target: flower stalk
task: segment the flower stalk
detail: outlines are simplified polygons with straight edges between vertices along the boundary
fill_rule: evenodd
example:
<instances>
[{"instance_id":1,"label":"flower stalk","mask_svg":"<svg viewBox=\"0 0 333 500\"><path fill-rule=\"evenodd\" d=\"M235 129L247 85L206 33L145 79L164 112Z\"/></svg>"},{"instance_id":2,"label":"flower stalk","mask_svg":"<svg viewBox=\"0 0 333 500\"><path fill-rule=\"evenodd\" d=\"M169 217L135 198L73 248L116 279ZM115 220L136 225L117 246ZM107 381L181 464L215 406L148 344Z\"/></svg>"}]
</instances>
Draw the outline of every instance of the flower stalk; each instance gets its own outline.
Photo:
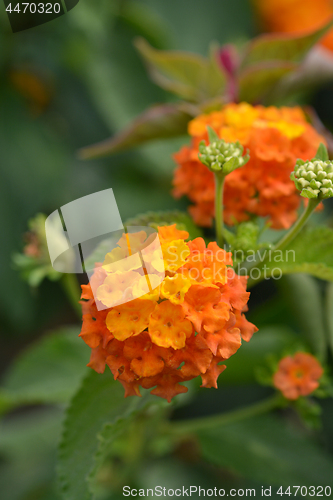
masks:
<instances>
[{"instance_id":1,"label":"flower stalk","mask_svg":"<svg viewBox=\"0 0 333 500\"><path fill-rule=\"evenodd\" d=\"M249 154L243 155L244 148L238 141L229 143L220 138L212 128L208 126L207 128L209 143L207 146L203 140L199 146L199 153L198 158L214 174L215 180L215 219L217 244L222 248L224 243L223 232L224 232L223 221L223 196L224 182L226 175L232 172L236 169L245 165L249 159Z\"/></svg>"},{"instance_id":2,"label":"flower stalk","mask_svg":"<svg viewBox=\"0 0 333 500\"><path fill-rule=\"evenodd\" d=\"M321 199L315 198L310 198L307 206L300 217L287 233L279 240L273 248L272 252L276 251L280 251L286 248L294 239L299 233L306 223L318 205L321 201ZM248 289L252 287L255 284L260 282L264 278L260 276L256 279L250 277L248 280ZM270 258L271 253L270 251L264 259L260 260L260 264L262 268L266 265ZM258 257L247 270L248 274L258 263L259 259Z\"/></svg>"},{"instance_id":3,"label":"flower stalk","mask_svg":"<svg viewBox=\"0 0 333 500\"><path fill-rule=\"evenodd\" d=\"M223 237L224 232L223 209L223 202L224 182L226 174L215 173L215 215L216 237L217 243L220 248L223 248L224 242L224 235Z\"/></svg>"},{"instance_id":4,"label":"flower stalk","mask_svg":"<svg viewBox=\"0 0 333 500\"><path fill-rule=\"evenodd\" d=\"M280 241L275 245L274 250L281 250L285 248L297 235L306 223L309 218L316 208L321 201L320 199L316 198L310 198L307 206L302 214L296 222Z\"/></svg>"},{"instance_id":5,"label":"flower stalk","mask_svg":"<svg viewBox=\"0 0 333 500\"><path fill-rule=\"evenodd\" d=\"M275 409L280 408L285 405L285 400L280 394L276 394L272 397L249 406L232 411L206 417L191 419L173 423L170 427L170 431L176 434L187 434L203 430L212 429L237 422L263 414L267 413Z\"/></svg>"},{"instance_id":6,"label":"flower stalk","mask_svg":"<svg viewBox=\"0 0 333 500\"><path fill-rule=\"evenodd\" d=\"M315 157L311 160L304 161L300 159L296 161L296 165L290 177L294 182L297 190L300 191L301 196L308 199L308 203L306 208L300 217L292 227L281 239L274 247L272 251L277 251L282 250L288 246L294 239L307 222L309 218L322 200L333 197L333 161L329 160L327 148L321 143L318 149ZM248 282L249 287L263 278L259 278L255 280L250 278ZM262 260L262 268L267 263L268 257ZM258 262L257 258L248 271L255 267Z\"/></svg>"}]
</instances>

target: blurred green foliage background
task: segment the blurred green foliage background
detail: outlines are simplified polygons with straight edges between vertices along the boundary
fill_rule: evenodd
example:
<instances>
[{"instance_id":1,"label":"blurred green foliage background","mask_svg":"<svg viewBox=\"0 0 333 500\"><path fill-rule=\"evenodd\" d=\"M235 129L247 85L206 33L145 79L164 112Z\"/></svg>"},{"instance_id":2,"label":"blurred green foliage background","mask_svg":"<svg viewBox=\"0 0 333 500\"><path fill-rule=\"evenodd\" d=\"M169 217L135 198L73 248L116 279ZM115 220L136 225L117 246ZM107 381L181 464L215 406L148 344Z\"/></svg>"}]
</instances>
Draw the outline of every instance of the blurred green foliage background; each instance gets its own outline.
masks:
<instances>
[{"instance_id":1,"label":"blurred green foliage background","mask_svg":"<svg viewBox=\"0 0 333 500\"><path fill-rule=\"evenodd\" d=\"M3 4L0 16L0 157L0 180L1 272L0 307L1 369L4 375L14 362L18 371L6 384L15 390L48 391L53 394L61 387L55 398L60 403L43 409L32 407L14 412L3 420L0 437L0 500L55 500L60 498L54 484L56 445L58 440L63 408L78 384L89 358L89 350L76 336L77 330L69 330L54 339L49 359L44 355L16 360L20 353L36 339L61 325L77 324L76 317L58 284L45 281L38 290L31 290L12 267L11 255L22 248L22 235L27 229L27 220L39 212L50 213L65 203L102 189L113 188L123 220L149 210L186 209L186 200L175 201L170 194L173 165L171 156L187 138L156 142L107 159L84 161L77 158L77 149L107 138L122 128L152 103L169 101L173 98L151 82L133 44L135 36L143 36L156 48L189 50L205 55L211 42L239 44L257 33L254 13L248 0L82 0L70 13L42 26L12 35ZM276 324L269 341L261 334L253 347L249 344L236 362L241 372L223 373L219 399L214 390L202 392L200 410L216 411L259 398L270 391L254 385L254 367L269 349L281 349L281 335L289 335L288 327L297 329L293 315L282 299L276 299L272 285L264 285L253 296L260 302L260 294L273 294L265 309L265 317L252 316L259 325ZM153 484L184 484L214 485L222 481L224 486L251 487L252 482L228 471L221 475L220 469L191 460L192 451L184 448L176 459L167 458L153 464L143 474L141 483L147 487ZM323 443L327 453L333 452L332 402L325 402ZM332 91L328 88L312 98L320 111L325 95L325 108L333 106ZM41 389L33 384L44 377L44 369L52 365L47 386ZM178 416L199 412L197 404L178 409ZM242 447L239 442L235 452L242 455ZM68 354L68 341L73 352ZM58 383L57 389L52 384L52 380ZM249 435L256 431L248 428Z\"/></svg>"}]
</instances>

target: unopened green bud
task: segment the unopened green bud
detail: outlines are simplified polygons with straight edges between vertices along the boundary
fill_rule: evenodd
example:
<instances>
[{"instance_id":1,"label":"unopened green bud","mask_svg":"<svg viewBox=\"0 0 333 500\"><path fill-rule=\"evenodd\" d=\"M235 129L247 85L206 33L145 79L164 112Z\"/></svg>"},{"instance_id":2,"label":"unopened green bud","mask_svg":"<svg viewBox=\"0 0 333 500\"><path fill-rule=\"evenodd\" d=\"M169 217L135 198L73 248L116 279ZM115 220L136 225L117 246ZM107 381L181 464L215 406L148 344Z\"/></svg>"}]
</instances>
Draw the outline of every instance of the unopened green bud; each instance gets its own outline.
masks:
<instances>
[{"instance_id":1,"label":"unopened green bud","mask_svg":"<svg viewBox=\"0 0 333 500\"><path fill-rule=\"evenodd\" d=\"M227 174L240 167L244 166L249 161L249 154L243 155L244 148L238 141L229 143L219 138L213 130L208 127L210 143L207 146L203 140L199 145L199 160L213 172Z\"/></svg>"},{"instance_id":2,"label":"unopened green bud","mask_svg":"<svg viewBox=\"0 0 333 500\"><path fill-rule=\"evenodd\" d=\"M301 192L301 196L308 198L314 198L325 199L333 196L333 162L329 160L320 160L315 158L315 159L309 161L297 160L294 172L291 173L291 178L295 183L296 188Z\"/></svg>"}]
</instances>

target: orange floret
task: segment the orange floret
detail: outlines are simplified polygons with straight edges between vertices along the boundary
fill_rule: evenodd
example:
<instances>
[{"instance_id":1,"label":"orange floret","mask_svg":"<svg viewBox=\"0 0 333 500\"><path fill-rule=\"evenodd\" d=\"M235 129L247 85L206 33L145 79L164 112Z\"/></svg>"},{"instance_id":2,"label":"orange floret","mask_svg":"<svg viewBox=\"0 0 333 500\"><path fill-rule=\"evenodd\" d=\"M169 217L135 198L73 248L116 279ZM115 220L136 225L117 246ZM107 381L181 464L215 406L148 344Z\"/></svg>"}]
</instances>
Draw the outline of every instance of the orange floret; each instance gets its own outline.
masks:
<instances>
[{"instance_id":1,"label":"orange floret","mask_svg":"<svg viewBox=\"0 0 333 500\"><path fill-rule=\"evenodd\" d=\"M183 230L178 230L175 223L174 225L166 226L160 226L158 229L159 239L160 237L161 242L169 242L175 240L181 239L186 240L189 238L189 234L187 231Z\"/></svg>"},{"instance_id":2,"label":"orange floret","mask_svg":"<svg viewBox=\"0 0 333 500\"><path fill-rule=\"evenodd\" d=\"M254 106L244 103L237 104L231 103L216 111L206 115L201 115L190 122L188 128L192 141L190 146L185 146L173 156L178 166L174 175L174 188L173 193L176 198L185 195L194 203L189 210L196 223L203 226L210 226L213 222L215 191L214 174L198 160L199 143L202 139L208 143L207 126L212 127L221 138L227 141L239 141L250 154L250 160L246 165L228 174L225 180L224 199L224 221L230 225L247 220L254 215L265 217L274 229L289 228L297 217L297 213L300 203L300 197L290 176L297 158L310 159L314 157L320 143L326 140L317 133L307 121L301 108L284 108Z\"/></svg>"},{"instance_id":3,"label":"orange floret","mask_svg":"<svg viewBox=\"0 0 333 500\"><path fill-rule=\"evenodd\" d=\"M147 328L150 323L150 317L156 306L156 302L149 300L145 300L139 298L112 308L107 314L105 323L108 329L116 339L122 341L132 336L140 333Z\"/></svg>"},{"instance_id":4,"label":"orange floret","mask_svg":"<svg viewBox=\"0 0 333 500\"><path fill-rule=\"evenodd\" d=\"M306 396L310 394L319 387L319 380L323 374L323 369L318 360L310 354L302 352L298 352L293 357L289 356L282 359L279 364L278 370L275 374L273 380L275 387L280 390L287 399L294 400L298 399L301 396Z\"/></svg>"},{"instance_id":5,"label":"orange floret","mask_svg":"<svg viewBox=\"0 0 333 500\"><path fill-rule=\"evenodd\" d=\"M168 300L166 300L157 305L150 319L148 331L152 341L157 345L163 347L172 347L175 349L183 348L186 342L186 338L191 336L194 332L193 325L185 316L181 306L173 304Z\"/></svg>"},{"instance_id":6,"label":"orange floret","mask_svg":"<svg viewBox=\"0 0 333 500\"><path fill-rule=\"evenodd\" d=\"M187 318L192 322L197 332L198 331L217 331L221 329L229 318L230 307L226 303L221 301L222 296L220 290L217 288L204 287L199 285L193 285L185 296L185 300L182 306Z\"/></svg>"},{"instance_id":7,"label":"orange floret","mask_svg":"<svg viewBox=\"0 0 333 500\"><path fill-rule=\"evenodd\" d=\"M98 310L92 289L105 304L111 295L127 287L128 273L135 273L124 268L123 275L119 272L116 281L111 283L110 276L101 265L97 266L89 285L82 285L83 326L80 336L92 349L89 367L102 374L107 364L115 378L124 386L125 396L140 395L140 387L152 389L151 393L169 400L188 389L181 383L202 376L202 387L217 387L217 378L226 366L219 364L236 352L241 344L241 337L247 341L257 328L247 321L243 313L247 306L249 294L246 290L246 277L237 277L231 268L232 255L219 248L215 242L207 245L201 237L186 243L189 234L185 231L178 231L175 225L159 228L165 263L169 270L162 284L139 298L105 309ZM143 286L146 276L141 276L133 288ZM143 234L132 235L133 240L141 242ZM191 269L196 269L199 275L190 277ZM124 235L118 245L126 242ZM154 275L149 275L152 284Z\"/></svg>"},{"instance_id":8,"label":"orange floret","mask_svg":"<svg viewBox=\"0 0 333 500\"><path fill-rule=\"evenodd\" d=\"M217 388L217 379L222 372L226 369L226 365L220 364L219 364L222 360L218 358L214 358L213 362L211 364L205 373L201 376L202 380L202 384L201 387L210 388Z\"/></svg>"}]
</instances>

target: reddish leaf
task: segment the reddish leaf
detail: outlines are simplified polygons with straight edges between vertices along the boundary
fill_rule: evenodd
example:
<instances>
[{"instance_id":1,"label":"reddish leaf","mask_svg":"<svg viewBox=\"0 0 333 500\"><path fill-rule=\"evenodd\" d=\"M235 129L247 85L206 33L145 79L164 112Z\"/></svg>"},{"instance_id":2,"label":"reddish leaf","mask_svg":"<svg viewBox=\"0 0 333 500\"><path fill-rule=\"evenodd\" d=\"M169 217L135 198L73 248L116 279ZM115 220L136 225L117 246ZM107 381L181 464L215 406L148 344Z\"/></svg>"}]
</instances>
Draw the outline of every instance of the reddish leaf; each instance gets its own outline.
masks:
<instances>
[{"instance_id":1,"label":"reddish leaf","mask_svg":"<svg viewBox=\"0 0 333 500\"><path fill-rule=\"evenodd\" d=\"M186 134L188 121L193 117L181 109L181 105L165 104L154 106L145 111L128 126L125 130L106 140L96 144L82 148L79 152L80 158L85 159L95 158L110 155L125 150L154 139L167 138Z\"/></svg>"},{"instance_id":2,"label":"reddish leaf","mask_svg":"<svg viewBox=\"0 0 333 500\"><path fill-rule=\"evenodd\" d=\"M157 50L150 46L144 39L141 38L136 40L135 44L148 68L150 75L154 82L163 88L176 94L184 99L196 102L202 102L218 95L221 95L225 86L225 77L218 64L216 52L216 48L212 48L208 59L196 54L188 52L176 51L163 51Z\"/></svg>"},{"instance_id":3,"label":"reddish leaf","mask_svg":"<svg viewBox=\"0 0 333 500\"><path fill-rule=\"evenodd\" d=\"M265 97L283 77L295 69L296 65L290 62L265 62L250 67L242 73L238 80L239 84L239 100L251 103L261 102Z\"/></svg>"}]
</instances>

